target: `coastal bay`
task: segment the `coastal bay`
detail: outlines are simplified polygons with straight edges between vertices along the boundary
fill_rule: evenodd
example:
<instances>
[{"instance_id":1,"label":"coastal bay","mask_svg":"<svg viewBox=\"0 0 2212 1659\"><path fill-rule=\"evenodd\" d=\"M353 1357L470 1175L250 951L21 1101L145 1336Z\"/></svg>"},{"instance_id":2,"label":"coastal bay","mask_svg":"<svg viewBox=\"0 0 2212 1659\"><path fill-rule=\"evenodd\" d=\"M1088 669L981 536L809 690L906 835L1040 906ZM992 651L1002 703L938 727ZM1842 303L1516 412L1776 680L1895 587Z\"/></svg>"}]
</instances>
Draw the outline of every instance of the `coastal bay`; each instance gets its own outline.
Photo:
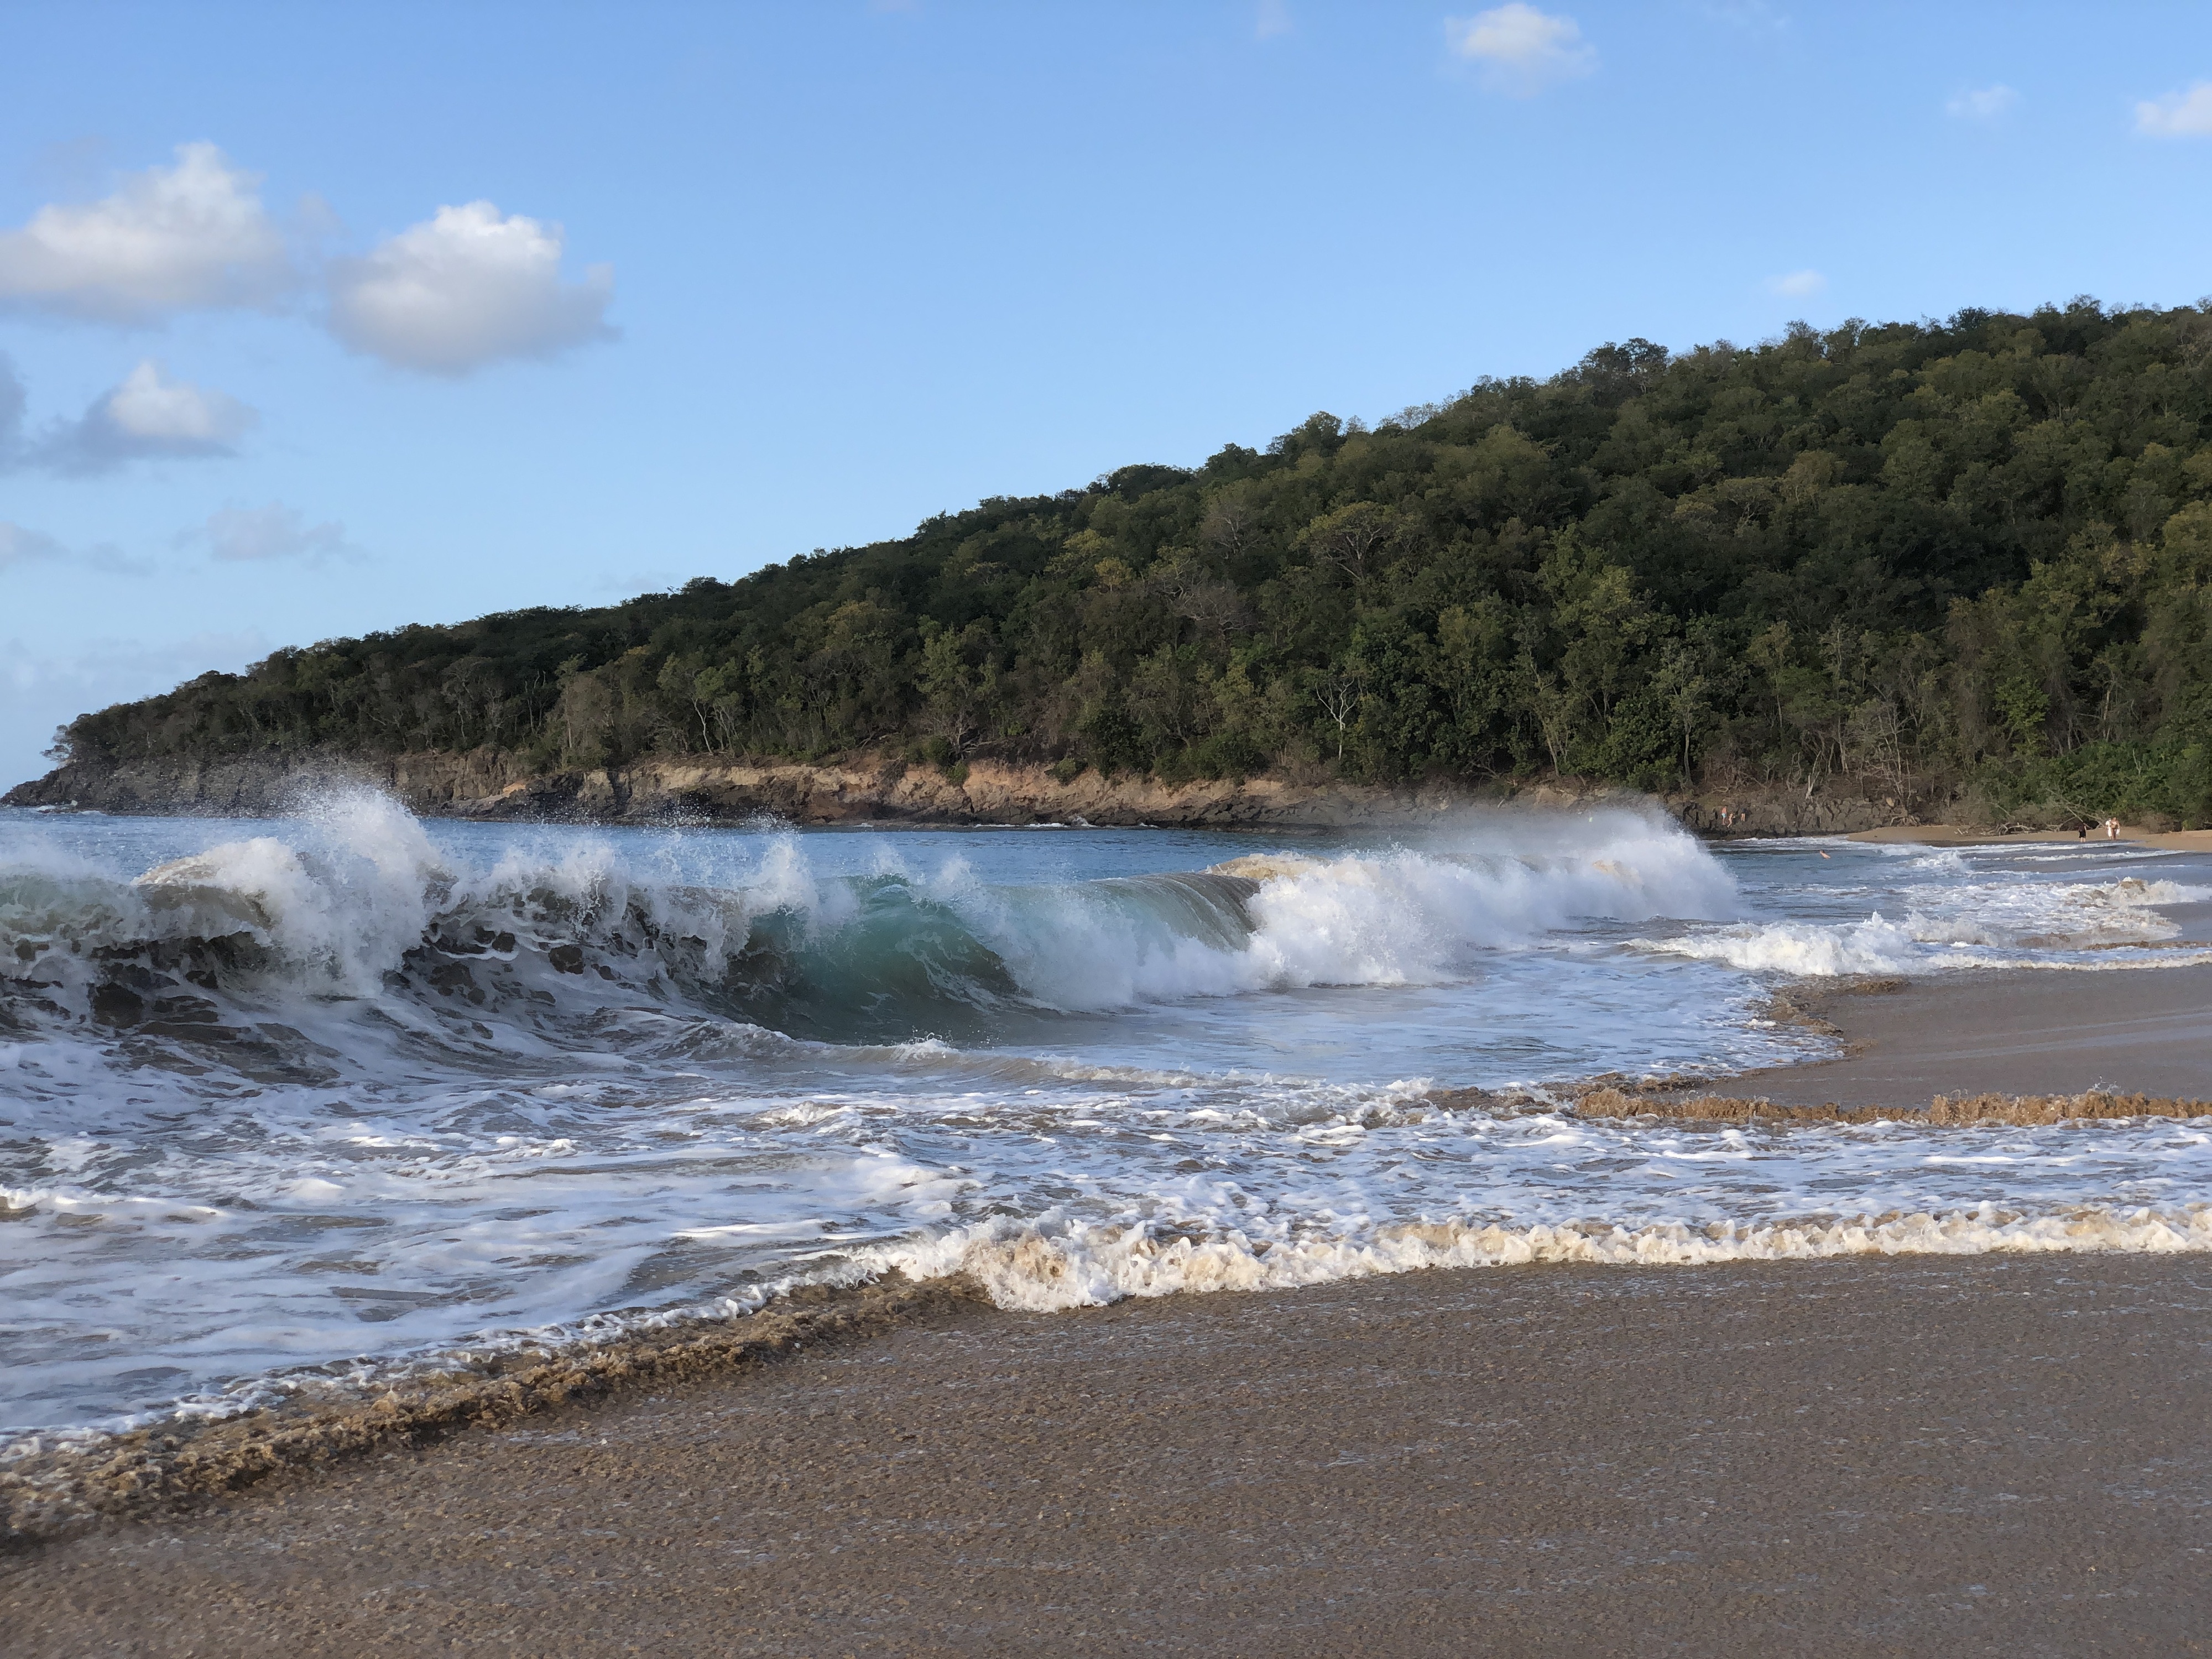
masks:
<instances>
[{"instance_id":1,"label":"coastal bay","mask_svg":"<svg viewBox=\"0 0 2212 1659\"><path fill-rule=\"evenodd\" d=\"M1243 1655L1264 1659L2212 1655L2212 229L2185 205L2212 161L2212 10L2137 26L2008 8L1223 5L1117 9L942 5L322 8L15 7L0 240L0 1659Z\"/></svg>"}]
</instances>

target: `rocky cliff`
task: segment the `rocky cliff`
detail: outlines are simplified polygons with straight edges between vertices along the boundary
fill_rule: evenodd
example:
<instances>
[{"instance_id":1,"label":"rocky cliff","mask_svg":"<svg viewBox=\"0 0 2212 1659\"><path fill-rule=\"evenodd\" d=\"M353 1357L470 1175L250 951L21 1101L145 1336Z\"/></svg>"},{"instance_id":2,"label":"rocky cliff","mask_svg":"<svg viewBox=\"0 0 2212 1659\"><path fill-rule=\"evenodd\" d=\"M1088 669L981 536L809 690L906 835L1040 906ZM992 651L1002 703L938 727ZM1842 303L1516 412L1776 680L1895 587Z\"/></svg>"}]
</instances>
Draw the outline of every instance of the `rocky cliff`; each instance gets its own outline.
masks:
<instances>
[{"instance_id":1,"label":"rocky cliff","mask_svg":"<svg viewBox=\"0 0 2212 1659\"><path fill-rule=\"evenodd\" d=\"M980 761L954 770L865 758L839 763L755 763L696 757L647 758L625 768L547 773L528 771L510 754L487 750L465 754L428 751L373 761L337 757L259 757L202 763L179 757L106 767L67 764L1 797L6 805L139 814L261 817L290 812L319 788L362 783L388 791L418 814L491 819L650 823L738 822L762 816L812 824L897 822L1328 828L1419 823L1457 807L1506 801L1563 806L1621 793L1553 784L1519 788L1438 784L1391 789L1328 780L1264 776L1167 784L1156 778L1085 771L1064 781L1042 766ZM1854 788L1808 796L1801 790L1708 790L1668 799L1666 808L1691 828L1712 834L1830 833L1908 821L1904 808Z\"/></svg>"}]
</instances>

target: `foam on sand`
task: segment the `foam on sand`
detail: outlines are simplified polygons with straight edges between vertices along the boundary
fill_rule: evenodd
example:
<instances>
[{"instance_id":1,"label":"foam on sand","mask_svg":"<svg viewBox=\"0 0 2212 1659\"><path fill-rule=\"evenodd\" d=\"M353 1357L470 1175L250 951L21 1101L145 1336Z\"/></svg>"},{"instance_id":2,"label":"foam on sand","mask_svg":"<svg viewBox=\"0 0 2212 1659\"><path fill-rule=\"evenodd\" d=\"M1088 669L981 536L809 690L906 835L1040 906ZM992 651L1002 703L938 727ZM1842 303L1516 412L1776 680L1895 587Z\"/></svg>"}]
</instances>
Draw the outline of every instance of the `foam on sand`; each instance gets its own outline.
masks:
<instances>
[{"instance_id":1,"label":"foam on sand","mask_svg":"<svg viewBox=\"0 0 2212 1659\"><path fill-rule=\"evenodd\" d=\"M1965 1211L1802 1218L1784 1221L1628 1224L1595 1218L1567 1224L1519 1226L1455 1220L1394 1223L1360 1237L1258 1245L1238 1232L1205 1240L1118 1228L1078 1228L1057 1234L999 1226L902 1256L909 1273L956 1273L981 1284L1000 1307L1039 1312L1101 1305L1132 1297L1279 1289L1431 1268L1524 1267L1540 1263L1645 1267L1830 1259L1846 1256L2107 1251L2163 1254L2212 1251L2212 1203L2168 1210L2081 1206L2052 1214L2024 1215L1991 1203Z\"/></svg>"}]
</instances>

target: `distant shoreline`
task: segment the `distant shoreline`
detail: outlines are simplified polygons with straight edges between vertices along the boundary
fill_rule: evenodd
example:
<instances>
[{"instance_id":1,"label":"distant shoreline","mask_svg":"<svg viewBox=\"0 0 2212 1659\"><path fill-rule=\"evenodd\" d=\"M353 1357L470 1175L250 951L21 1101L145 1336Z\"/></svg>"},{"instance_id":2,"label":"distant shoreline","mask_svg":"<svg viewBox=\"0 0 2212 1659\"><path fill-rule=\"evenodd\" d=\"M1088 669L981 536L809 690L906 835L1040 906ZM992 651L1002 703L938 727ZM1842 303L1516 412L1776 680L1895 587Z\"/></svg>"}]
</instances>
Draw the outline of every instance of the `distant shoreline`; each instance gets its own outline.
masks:
<instances>
[{"instance_id":1,"label":"distant shoreline","mask_svg":"<svg viewBox=\"0 0 2212 1659\"><path fill-rule=\"evenodd\" d=\"M1840 834L1878 829L1899 815L1894 802L1850 786L1809 797L1799 787L1717 787L1660 797L1570 778L1526 782L1432 781L1393 787L1351 782L1319 772L1169 781L1153 775L980 758L948 769L869 754L821 763L685 756L646 757L625 767L540 773L504 751L410 753L374 760L324 755L144 761L97 767L73 763L7 791L0 805L129 815L283 817L321 788L364 785L386 791L419 816L485 821L667 825L740 823L767 817L799 825L1085 823L1091 826L1328 830L1420 826L1458 811L1516 805L1569 810L1613 804L1660 810L1694 833L1723 838Z\"/></svg>"},{"instance_id":2,"label":"distant shoreline","mask_svg":"<svg viewBox=\"0 0 2212 1659\"><path fill-rule=\"evenodd\" d=\"M1912 844L1936 847L2092 842L2107 844L2102 833L2093 831L2084 838L2073 831L2034 830L2004 831L1941 823L1908 826L1887 826L1850 832L1844 838L1855 842L1885 844ZM2162 850L2212 852L2212 830L2159 831L2132 824L2121 824L2117 840Z\"/></svg>"}]
</instances>

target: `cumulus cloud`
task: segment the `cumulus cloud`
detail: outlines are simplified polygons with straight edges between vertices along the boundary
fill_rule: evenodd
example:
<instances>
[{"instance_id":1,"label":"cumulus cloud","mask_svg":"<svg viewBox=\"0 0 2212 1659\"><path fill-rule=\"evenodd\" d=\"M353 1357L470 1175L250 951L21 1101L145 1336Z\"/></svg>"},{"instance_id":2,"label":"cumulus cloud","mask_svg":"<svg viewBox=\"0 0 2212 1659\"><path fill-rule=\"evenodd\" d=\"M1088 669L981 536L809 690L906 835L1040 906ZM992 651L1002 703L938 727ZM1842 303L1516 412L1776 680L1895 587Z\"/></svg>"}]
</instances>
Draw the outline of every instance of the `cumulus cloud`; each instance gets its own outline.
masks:
<instances>
[{"instance_id":1,"label":"cumulus cloud","mask_svg":"<svg viewBox=\"0 0 2212 1659\"><path fill-rule=\"evenodd\" d=\"M1765 283L1769 291L1778 295L1793 298L1809 298L1825 292L1828 280L1818 270L1805 269L1773 277Z\"/></svg>"},{"instance_id":2,"label":"cumulus cloud","mask_svg":"<svg viewBox=\"0 0 2212 1659\"><path fill-rule=\"evenodd\" d=\"M345 345L399 366L440 374L459 375L500 358L545 356L614 333L603 319L612 295L611 266L588 266L580 283L562 282L563 229L519 215L505 216L488 200L440 208L434 217L394 236L360 259L340 262L332 269L330 326Z\"/></svg>"},{"instance_id":3,"label":"cumulus cloud","mask_svg":"<svg viewBox=\"0 0 2212 1659\"><path fill-rule=\"evenodd\" d=\"M2173 93L2159 99L2137 103L2136 109L2136 124L2138 132L2152 137L2175 137L2212 136L2212 82L2199 81L2184 93Z\"/></svg>"},{"instance_id":4,"label":"cumulus cloud","mask_svg":"<svg viewBox=\"0 0 2212 1659\"><path fill-rule=\"evenodd\" d=\"M108 197L86 204L49 204L18 228L0 229L0 310L27 310L126 325L151 325L180 311L246 307L275 309L307 280L260 198L261 176L235 167L213 143L179 144L173 163L127 175ZM501 358L546 356L616 333L605 320L614 288L611 266L591 265L573 283L562 276L566 234L559 224L510 215L482 200L445 207L358 258L334 260L325 268L328 326L347 347L407 368L457 376ZM210 453L226 449L252 416L240 405L141 368L148 384L118 388L80 444L64 443L54 454L109 463L141 453ZM310 237L331 229L328 210L307 198L293 229ZM0 422L9 419L8 386L0 386Z\"/></svg>"},{"instance_id":5,"label":"cumulus cloud","mask_svg":"<svg viewBox=\"0 0 2212 1659\"><path fill-rule=\"evenodd\" d=\"M226 394L168 376L161 364L151 358L142 361L121 384L96 399L80 419L56 422L28 452L28 459L62 473L80 475L108 471L136 459L191 459L234 455L235 443L259 418L252 409Z\"/></svg>"},{"instance_id":6,"label":"cumulus cloud","mask_svg":"<svg viewBox=\"0 0 2212 1659\"><path fill-rule=\"evenodd\" d=\"M261 205L258 177L234 168L212 143L178 145L175 163L127 176L115 193L91 204L43 206L21 228L0 231L0 304L112 323L144 325L180 310L273 305L296 280L283 237Z\"/></svg>"},{"instance_id":7,"label":"cumulus cloud","mask_svg":"<svg viewBox=\"0 0 2212 1659\"><path fill-rule=\"evenodd\" d=\"M346 541L343 526L336 521L309 525L303 512L274 501L260 508L227 507L210 514L204 523L178 538L180 544L203 544L214 559L227 562L257 562L296 558L319 559L332 556L358 556L358 551Z\"/></svg>"},{"instance_id":8,"label":"cumulus cloud","mask_svg":"<svg viewBox=\"0 0 2212 1659\"><path fill-rule=\"evenodd\" d=\"M1479 68L1487 86L1513 96L1530 97L1553 85L1592 73L1597 65L1597 52L1583 40L1580 28L1571 19L1543 12L1521 0L1512 2L1466 18L1448 18L1444 25L1449 48L1455 57Z\"/></svg>"},{"instance_id":9,"label":"cumulus cloud","mask_svg":"<svg viewBox=\"0 0 2212 1659\"><path fill-rule=\"evenodd\" d=\"M1948 100L1945 106L1947 113L1955 118L1977 121L1993 121L2017 106L2021 96L2015 89L2000 83L1981 88L1962 91Z\"/></svg>"},{"instance_id":10,"label":"cumulus cloud","mask_svg":"<svg viewBox=\"0 0 2212 1659\"><path fill-rule=\"evenodd\" d=\"M258 419L256 410L222 392L171 377L157 359L143 359L120 385L101 393L79 418L52 420L34 439L26 434L26 389L5 354L0 354L0 472L27 465L67 475L96 474L141 459L190 459L231 455L237 441Z\"/></svg>"}]
</instances>

